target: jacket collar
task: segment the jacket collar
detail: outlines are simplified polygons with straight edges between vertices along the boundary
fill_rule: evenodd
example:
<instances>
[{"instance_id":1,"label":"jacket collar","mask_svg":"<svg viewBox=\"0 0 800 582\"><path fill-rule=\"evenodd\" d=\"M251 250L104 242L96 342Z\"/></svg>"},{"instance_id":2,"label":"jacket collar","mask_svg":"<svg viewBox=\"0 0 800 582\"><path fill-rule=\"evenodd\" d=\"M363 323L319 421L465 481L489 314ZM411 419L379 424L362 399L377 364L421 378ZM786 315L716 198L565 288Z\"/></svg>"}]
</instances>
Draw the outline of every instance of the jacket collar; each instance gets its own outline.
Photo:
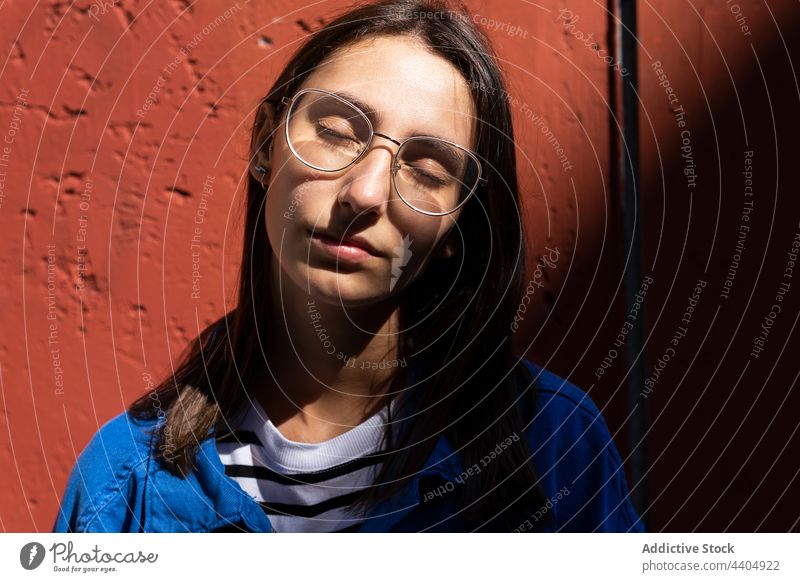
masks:
<instances>
[{"instance_id":1,"label":"jacket collar","mask_svg":"<svg viewBox=\"0 0 800 582\"><path fill-rule=\"evenodd\" d=\"M440 434L432 451L425 463L422 470L409 481L399 494L375 506L367 514L364 522L359 531L364 532L387 532L406 515L419 505L421 497L420 486L429 478L434 476L447 481L453 481L461 472L461 466L457 454L444 434ZM419 364L413 364L408 368L407 385L415 387L424 373ZM422 391L418 389L411 392L411 400L408 404L409 409L417 410Z\"/></svg>"},{"instance_id":2,"label":"jacket collar","mask_svg":"<svg viewBox=\"0 0 800 582\"><path fill-rule=\"evenodd\" d=\"M365 521L359 531L364 532L387 532L407 514L420 504L421 497L420 486L429 478L434 476L447 481L452 481L461 473L461 466L458 460L457 455L446 437L442 434L438 438L436 445L425 463L422 471L412 478L398 495L383 502L373 508L367 513Z\"/></svg>"},{"instance_id":3,"label":"jacket collar","mask_svg":"<svg viewBox=\"0 0 800 582\"><path fill-rule=\"evenodd\" d=\"M186 477L175 476L159 460L150 460L149 476L150 490L145 496L145 531L181 531L208 532L240 524L253 532L271 532L271 525L258 504L249 497L236 482L225 474L223 465L217 452L215 434L213 430L200 445L196 458L196 468Z\"/></svg>"}]
</instances>

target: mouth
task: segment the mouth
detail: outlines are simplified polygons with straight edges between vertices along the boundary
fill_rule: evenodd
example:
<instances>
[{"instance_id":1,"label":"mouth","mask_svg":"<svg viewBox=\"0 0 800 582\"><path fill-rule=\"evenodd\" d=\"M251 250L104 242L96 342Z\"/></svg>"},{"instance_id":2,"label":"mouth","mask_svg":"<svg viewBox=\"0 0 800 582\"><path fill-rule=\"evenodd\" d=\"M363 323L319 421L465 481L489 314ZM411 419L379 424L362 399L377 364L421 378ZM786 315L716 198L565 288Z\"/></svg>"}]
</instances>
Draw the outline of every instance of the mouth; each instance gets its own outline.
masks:
<instances>
[{"instance_id":1,"label":"mouth","mask_svg":"<svg viewBox=\"0 0 800 582\"><path fill-rule=\"evenodd\" d=\"M341 260L352 262L360 262L370 258L382 256L374 247L360 237L342 237L317 230L313 232L308 230L308 233L313 245L328 255Z\"/></svg>"}]
</instances>

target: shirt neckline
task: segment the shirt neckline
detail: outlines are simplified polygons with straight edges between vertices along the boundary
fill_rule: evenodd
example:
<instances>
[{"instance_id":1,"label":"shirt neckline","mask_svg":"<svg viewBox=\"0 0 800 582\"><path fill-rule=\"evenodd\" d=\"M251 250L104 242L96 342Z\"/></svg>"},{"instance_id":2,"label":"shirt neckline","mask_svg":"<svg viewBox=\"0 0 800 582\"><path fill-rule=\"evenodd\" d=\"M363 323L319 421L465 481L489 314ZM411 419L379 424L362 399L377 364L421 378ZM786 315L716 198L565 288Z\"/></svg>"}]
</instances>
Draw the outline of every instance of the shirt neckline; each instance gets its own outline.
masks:
<instances>
[{"instance_id":1,"label":"shirt neckline","mask_svg":"<svg viewBox=\"0 0 800 582\"><path fill-rule=\"evenodd\" d=\"M253 459L258 458L266 466L284 472L307 472L323 470L378 451L385 447L384 434L390 406L393 414L395 399L361 423L330 439L316 443L299 442L288 439L276 428L258 401L253 399L239 429L253 431L262 445L253 447Z\"/></svg>"}]
</instances>

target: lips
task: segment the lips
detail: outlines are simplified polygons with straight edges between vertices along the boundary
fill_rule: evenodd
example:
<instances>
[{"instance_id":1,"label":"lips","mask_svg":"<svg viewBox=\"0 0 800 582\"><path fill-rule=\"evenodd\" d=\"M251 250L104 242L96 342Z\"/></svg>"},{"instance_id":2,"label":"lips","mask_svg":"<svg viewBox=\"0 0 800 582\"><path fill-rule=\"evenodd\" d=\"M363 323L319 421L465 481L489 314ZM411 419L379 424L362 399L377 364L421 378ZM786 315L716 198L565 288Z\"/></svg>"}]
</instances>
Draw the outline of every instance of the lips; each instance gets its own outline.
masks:
<instances>
[{"instance_id":1,"label":"lips","mask_svg":"<svg viewBox=\"0 0 800 582\"><path fill-rule=\"evenodd\" d=\"M343 251L349 248L354 249L358 249L374 256L382 256L384 255L380 252L365 239L358 235L343 237L342 235L323 230L317 229L313 231L308 231L310 235L329 247L340 247Z\"/></svg>"}]
</instances>

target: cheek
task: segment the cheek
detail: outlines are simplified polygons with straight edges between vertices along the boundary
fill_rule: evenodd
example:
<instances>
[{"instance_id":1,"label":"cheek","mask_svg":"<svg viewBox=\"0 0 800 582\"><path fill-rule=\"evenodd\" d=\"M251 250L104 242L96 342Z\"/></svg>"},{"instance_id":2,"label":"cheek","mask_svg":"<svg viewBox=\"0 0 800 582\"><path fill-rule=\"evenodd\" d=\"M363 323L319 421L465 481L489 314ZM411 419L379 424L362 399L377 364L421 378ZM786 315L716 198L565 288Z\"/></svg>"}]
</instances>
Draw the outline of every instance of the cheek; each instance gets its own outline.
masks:
<instances>
[{"instance_id":1,"label":"cheek","mask_svg":"<svg viewBox=\"0 0 800 582\"><path fill-rule=\"evenodd\" d=\"M452 222L449 218L438 219L427 217L421 217L412 210L410 220L396 223L397 231L397 243L394 247L393 258L387 262L387 275L393 279L399 279L400 287L405 287L409 285L429 268L436 268L434 262L437 258L434 252L437 245L444 237L452 226Z\"/></svg>"},{"instance_id":2,"label":"cheek","mask_svg":"<svg viewBox=\"0 0 800 582\"><path fill-rule=\"evenodd\" d=\"M395 226L397 233L397 249L408 247L413 254L413 260L418 263L430 256L436 246L454 225L454 220L449 217L435 217L425 216L407 207L403 202L399 202L389 213L389 219Z\"/></svg>"},{"instance_id":3,"label":"cheek","mask_svg":"<svg viewBox=\"0 0 800 582\"><path fill-rule=\"evenodd\" d=\"M320 200L320 192L314 192L313 183L305 180L301 177L290 175L286 171L273 178L265 202L265 223L270 240L276 252L284 233L303 231L305 227L319 221L320 209L316 208L314 202Z\"/></svg>"},{"instance_id":4,"label":"cheek","mask_svg":"<svg viewBox=\"0 0 800 582\"><path fill-rule=\"evenodd\" d=\"M296 161L281 138L275 144L275 149L273 153L273 171L266 196L266 213L268 225L282 230L299 217L302 219L307 214L302 208L313 198L309 194L318 172Z\"/></svg>"},{"instance_id":5,"label":"cheek","mask_svg":"<svg viewBox=\"0 0 800 582\"><path fill-rule=\"evenodd\" d=\"M285 189L279 181L272 185L266 199L266 217L268 229L280 232L302 219L305 215L305 201L309 198L307 190L303 185L290 189Z\"/></svg>"}]
</instances>

